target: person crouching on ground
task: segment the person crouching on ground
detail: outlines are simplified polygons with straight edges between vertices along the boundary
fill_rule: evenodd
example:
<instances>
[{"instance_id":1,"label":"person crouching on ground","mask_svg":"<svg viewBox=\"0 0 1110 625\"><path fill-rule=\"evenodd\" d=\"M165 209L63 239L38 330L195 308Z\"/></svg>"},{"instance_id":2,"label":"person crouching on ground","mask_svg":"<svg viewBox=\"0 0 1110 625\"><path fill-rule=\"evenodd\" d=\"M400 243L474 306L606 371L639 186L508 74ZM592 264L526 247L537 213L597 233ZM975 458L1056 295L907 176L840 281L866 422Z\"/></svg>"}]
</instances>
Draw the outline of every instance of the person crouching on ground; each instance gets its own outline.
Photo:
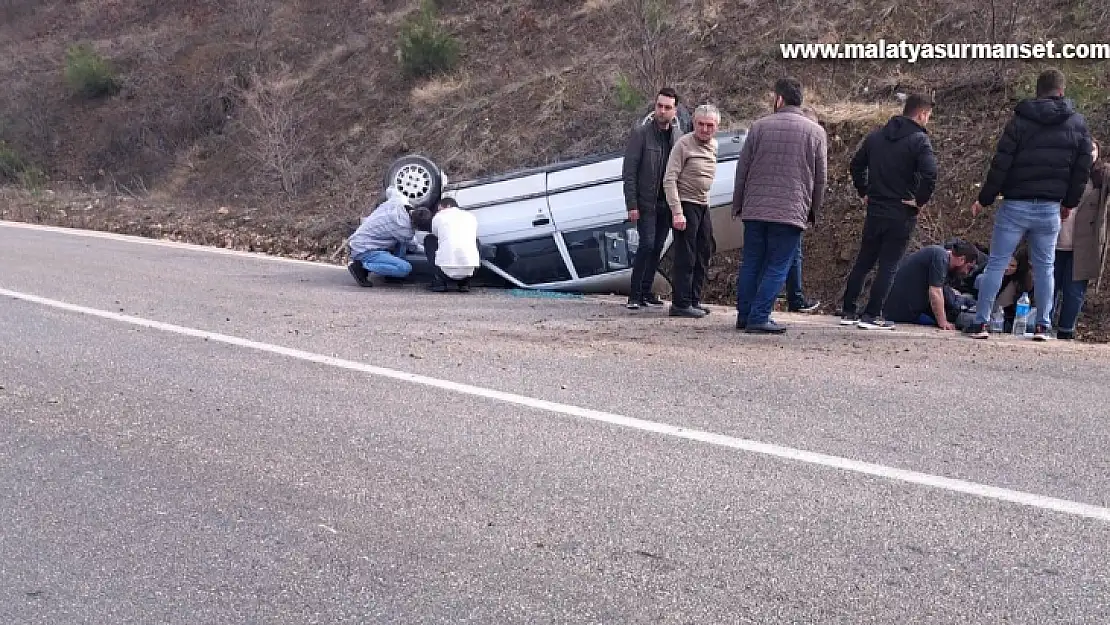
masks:
<instances>
[{"instance_id":1,"label":"person crouching on ground","mask_svg":"<svg viewBox=\"0 0 1110 625\"><path fill-rule=\"evenodd\" d=\"M709 191L716 175L718 145L715 136L721 115L715 106L707 105L698 106L694 113L694 130L676 141L669 157L663 180L663 186L672 217L674 232L674 292L669 315L696 318L704 317L709 311L699 303L708 265L713 249L713 238L709 213Z\"/></svg>"},{"instance_id":2,"label":"person crouching on ground","mask_svg":"<svg viewBox=\"0 0 1110 625\"><path fill-rule=\"evenodd\" d=\"M923 316L942 330L955 330L953 323L962 311L962 299L948 284L951 275L965 276L975 267L980 251L970 243L958 241L949 250L940 245L929 245L905 257L896 272L882 313L885 319L896 322L909 323L921 323Z\"/></svg>"},{"instance_id":3,"label":"person crouching on ground","mask_svg":"<svg viewBox=\"0 0 1110 625\"><path fill-rule=\"evenodd\" d=\"M1057 338L1068 340L1075 338L1076 323L1083 306L1087 289L1091 280L1098 281L1101 276L1106 254L1108 197L1110 197L1110 165L1099 161L1099 144L1092 139L1092 165L1090 177L1078 207L1062 223L1055 254L1055 287L1057 296L1061 298L1057 326Z\"/></svg>"},{"instance_id":4,"label":"person crouching on ground","mask_svg":"<svg viewBox=\"0 0 1110 625\"><path fill-rule=\"evenodd\" d=\"M431 222L431 234L425 237L423 245L429 262L434 268L433 282L429 289L435 292L446 292L450 286L455 286L459 292L468 292L470 280L479 265L480 261L477 238L477 220L473 214L460 208L454 198L442 198L438 205L438 209Z\"/></svg>"},{"instance_id":5,"label":"person crouching on ground","mask_svg":"<svg viewBox=\"0 0 1110 625\"><path fill-rule=\"evenodd\" d=\"M1033 275L1028 256L1028 250L1020 247L1011 260L1004 273L999 293L995 300L994 307L995 311L1001 311L1003 316L1003 331L1007 333L1011 332L1016 313L1016 305L1022 293L1032 294L1034 290ZM975 279L973 292L976 298L984 275L980 273Z\"/></svg>"},{"instance_id":6,"label":"person crouching on ground","mask_svg":"<svg viewBox=\"0 0 1110 625\"><path fill-rule=\"evenodd\" d=\"M399 192L391 187L387 191L387 200L381 204L364 220L348 241L352 261L348 265L348 270L361 287L372 287L371 275L377 275L392 283L400 282L412 272L412 266L403 257L417 230L429 230L431 222L431 211L425 208L413 209Z\"/></svg>"}]
</instances>

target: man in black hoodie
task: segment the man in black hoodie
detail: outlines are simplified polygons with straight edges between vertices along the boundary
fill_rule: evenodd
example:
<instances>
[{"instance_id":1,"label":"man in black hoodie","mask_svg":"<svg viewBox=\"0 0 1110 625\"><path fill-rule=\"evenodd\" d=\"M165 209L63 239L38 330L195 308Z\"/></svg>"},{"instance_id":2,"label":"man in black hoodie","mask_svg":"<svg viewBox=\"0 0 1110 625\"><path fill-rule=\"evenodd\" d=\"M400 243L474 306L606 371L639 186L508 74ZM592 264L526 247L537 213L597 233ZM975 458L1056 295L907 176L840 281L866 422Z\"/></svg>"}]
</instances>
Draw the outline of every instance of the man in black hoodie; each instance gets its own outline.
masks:
<instances>
[{"instance_id":1,"label":"man in black hoodie","mask_svg":"<svg viewBox=\"0 0 1110 625\"><path fill-rule=\"evenodd\" d=\"M996 214L989 258L979 289L976 318L967 331L974 338L988 338L987 325L1006 269L1015 250L1023 238L1028 238L1030 262L1034 273L1034 289L1037 317L1034 321L1034 340L1047 340L1053 304L1055 247L1062 221L1080 202L1092 164L1092 141L1085 119L1064 96L1065 77L1058 69L1048 69L1038 77L1036 98L1023 100L1015 107L1015 113L1003 130L985 182L977 200L971 207L973 215L990 206L1000 193L1004 198Z\"/></svg>"},{"instance_id":2,"label":"man in black hoodie","mask_svg":"<svg viewBox=\"0 0 1110 625\"><path fill-rule=\"evenodd\" d=\"M855 324L864 329L889 329L894 327L882 317L882 311L900 261L916 228L918 212L931 198L936 185L937 165L931 142L925 129L932 112L933 103L923 95L912 94L907 97L902 114L891 118L884 127L874 130L864 139L851 161L851 171L854 185L867 206L860 249L845 288L841 325ZM877 261L878 269L863 316L856 315L856 302L866 277Z\"/></svg>"}]
</instances>

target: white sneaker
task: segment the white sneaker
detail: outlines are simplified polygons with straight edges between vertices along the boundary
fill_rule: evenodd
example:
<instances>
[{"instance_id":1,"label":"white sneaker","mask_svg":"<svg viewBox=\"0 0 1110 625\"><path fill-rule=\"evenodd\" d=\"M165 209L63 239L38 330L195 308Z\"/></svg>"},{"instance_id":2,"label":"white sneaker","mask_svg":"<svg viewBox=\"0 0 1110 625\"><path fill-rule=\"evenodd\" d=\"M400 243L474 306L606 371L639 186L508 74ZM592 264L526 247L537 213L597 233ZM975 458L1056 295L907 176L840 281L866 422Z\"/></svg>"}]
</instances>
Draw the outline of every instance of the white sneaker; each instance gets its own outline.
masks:
<instances>
[{"instance_id":1,"label":"white sneaker","mask_svg":"<svg viewBox=\"0 0 1110 625\"><path fill-rule=\"evenodd\" d=\"M894 325L884 319L877 317L863 316L857 324L859 328L869 330L890 330L894 329Z\"/></svg>"}]
</instances>

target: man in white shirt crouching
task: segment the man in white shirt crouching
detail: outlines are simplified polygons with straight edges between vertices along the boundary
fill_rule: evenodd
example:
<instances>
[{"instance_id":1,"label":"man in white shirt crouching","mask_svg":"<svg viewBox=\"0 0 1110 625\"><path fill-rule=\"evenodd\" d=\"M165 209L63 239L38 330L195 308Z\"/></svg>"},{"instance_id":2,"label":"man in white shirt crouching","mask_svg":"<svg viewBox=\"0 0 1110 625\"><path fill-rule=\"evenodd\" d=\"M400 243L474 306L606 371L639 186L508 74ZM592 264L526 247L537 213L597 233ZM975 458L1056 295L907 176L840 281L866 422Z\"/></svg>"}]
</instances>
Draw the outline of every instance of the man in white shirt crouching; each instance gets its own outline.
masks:
<instances>
[{"instance_id":1,"label":"man in white shirt crouching","mask_svg":"<svg viewBox=\"0 0 1110 625\"><path fill-rule=\"evenodd\" d=\"M431 224L431 234L425 237L423 244L429 262L435 267L433 281L430 290L437 292L447 292L450 286L455 286L459 292L468 292L470 280L480 263L477 235L477 221L473 214L460 208L454 198L441 198Z\"/></svg>"}]
</instances>

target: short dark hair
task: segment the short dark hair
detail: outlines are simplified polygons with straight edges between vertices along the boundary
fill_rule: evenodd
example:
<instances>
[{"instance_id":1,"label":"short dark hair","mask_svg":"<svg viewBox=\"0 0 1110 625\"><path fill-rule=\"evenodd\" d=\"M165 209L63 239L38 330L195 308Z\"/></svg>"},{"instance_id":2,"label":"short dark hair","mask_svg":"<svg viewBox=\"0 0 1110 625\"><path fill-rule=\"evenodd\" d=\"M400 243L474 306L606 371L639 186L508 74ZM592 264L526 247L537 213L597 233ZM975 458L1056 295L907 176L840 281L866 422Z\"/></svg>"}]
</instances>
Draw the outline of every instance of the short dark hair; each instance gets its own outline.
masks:
<instances>
[{"instance_id":1,"label":"short dark hair","mask_svg":"<svg viewBox=\"0 0 1110 625\"><path fill-rule=\"evenodd\" d=\"M1042 72L1038 77L1036 85L1036 91L1037 97L1044 97L1063 92L1066 84L1066 80L1063 72L1055 68L1051 68Z\"/></svg>"},{"instance_id":2,"label":"short dark hair","mask_svg":"<svg viewBox=\"0 0 1110 625\"><path fill-rule=\"evenodd\" d=\"M442 197L437 204L441 208L456 208L459 206L457 202L454 198L450 197Z\"/></svg>"},{"instance_id":3,"label":"short dark hair","mask_svg":"<svg viewBox=\"0 0 1110 625\"><path fill-rule=\"evenodd\" d=\"M418 230L427 230L430 228L432 219L432 212L427 208L415 208L410 213L410 219L414 228Z\"/></svg>"},{"instance_id":4,"label":"short dark hair","mask_svg":"<svg viewBox=\"0 0 1110 625\"><path fill-rule=\"evenodd\" d=\"M908 96L905 102L903 112L903 116L908 117L912 117L920 112L930 110L934 107L934 102L928 97L922 94L914 93Z\"/></svg>"},{"instance_id":5,"label":"short dark hair","mask_svg":"<svg viewBox=\"0 0 1110 625\"><path fill-rule=\"evenodd\" d=\"M797 79L790 77L784 77L776 81L774 88L775 94L783 98L785 104L789 106L801 106L803 102L803 89L801 84Z\"/></svg>"},{"instance_id":6,"label":"short dark hair","mask_svg":"<svg viewBox=\"0 0 1110 625\"><path fill-rule=\"evenodd\" d=\"M958 256L969 262L978 263L980 252L976 246L964 240L955 240L952 244L950 249L953 255Z\"/></svg>"},{"instance_id":7,"label":"short dark hair","mask_svg":"<svg viewBox=\"0 0 1110 625\"><path fill-rule=\"evenodd\" d=\"M674 88L664 86L666 87L661 88L657 94L657 97L660 96L668 97L674 99L676 105L679 101L678 94Z\"/></svg>"}]
</instances>

